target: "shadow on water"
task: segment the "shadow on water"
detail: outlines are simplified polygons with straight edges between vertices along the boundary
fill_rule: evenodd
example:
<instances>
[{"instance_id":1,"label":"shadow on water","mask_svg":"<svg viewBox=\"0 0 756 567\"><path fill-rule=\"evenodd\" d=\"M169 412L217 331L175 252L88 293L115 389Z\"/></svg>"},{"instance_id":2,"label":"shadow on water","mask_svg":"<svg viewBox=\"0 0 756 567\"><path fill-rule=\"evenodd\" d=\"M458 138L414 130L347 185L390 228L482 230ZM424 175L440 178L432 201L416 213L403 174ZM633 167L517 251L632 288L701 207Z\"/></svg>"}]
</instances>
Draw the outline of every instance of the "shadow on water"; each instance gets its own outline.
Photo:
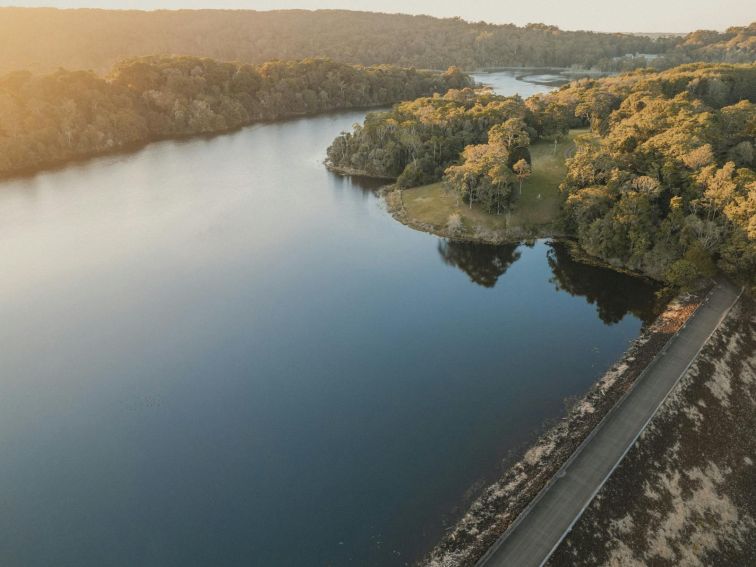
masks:
<instances>
[{"instance_id":1,"label":"shadow on water","mask_svg":"<svg viewBox=\"0 0 756 567\"><path fill-rule=\"evenodd\" d=\"M566 291L572 295L585 297L590 304L595 304L600 318L605 324L614 324L619 322L630 312L648 325L658 315L660 306L655 293L660 289L659 285L646 278L634 277L606 268L584 264L573 259L565 245L554 242L549 244L548 262L553 274L552 282L557 290Z\"/></svg>"},{"instance_id":2,"label":"shadow on water","mask_svg":"<svg viewBox=\"0 0 756 567\"><path fill-rule=\"evenodd\" d=\"M441 240L438 244L438 250L441 257L446 264L458 268L467 274L472 282L487 288L493 288L498 280L521 255L518 251L520 244L509 244L497 246L492 245Z\"/></svg>"},{"instance_id":3,"label":"shadow on water","mask_svg":"<svg viewBox=\"0 0 756 567\"><path fill-rule=\"evenodd\" d=\"M340 174L331 174L338 179L340 184L346 189L360 191L364 196L374 194L383 187L391 183L389 180L383 179L379 179L363 176L352 175L348 176L338 175Z\"/></svg>"},{"instance_id":4,"label":"shadow on water","mask_svg":"<svg viewBox=\"0 0 756 567\"><path fill-rule=\"evenodd\" d=\"M660 286L648 279L629 276L604 267L590 265L574 260L565 244L550 241L547 260L552 273L550 280L558 291L564 291L574 296L584 297L589 304L595 305L600 319L606 324L616 324L630 312L648 325L658 315L660 306L656 296ZM466 273L472 282L484 287L493 288L510 267L521 257L520 247L529 244L515 244L493 245L442 240L438 244L438 251L445 264L455 267Z\"/></svg>"}]
</instances>

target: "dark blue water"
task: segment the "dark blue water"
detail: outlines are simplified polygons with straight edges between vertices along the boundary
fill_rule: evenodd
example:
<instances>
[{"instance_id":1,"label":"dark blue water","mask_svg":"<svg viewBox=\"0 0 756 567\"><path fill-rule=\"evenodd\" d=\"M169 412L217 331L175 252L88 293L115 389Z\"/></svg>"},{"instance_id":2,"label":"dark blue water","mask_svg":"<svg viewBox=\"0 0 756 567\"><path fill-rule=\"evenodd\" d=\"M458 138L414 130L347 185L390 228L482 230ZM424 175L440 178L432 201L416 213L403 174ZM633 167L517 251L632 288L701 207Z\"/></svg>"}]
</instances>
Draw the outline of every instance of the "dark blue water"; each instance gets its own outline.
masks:
<instances>
[{"instance_id":1,"label":"dark blue water","mask_svg":"<svg viewBox=\"0 0 756 567\"><path fill-rule=\"evenodd\" d=\"M7 566L402 565L428 550L465 500L466 490L497 473L501 458L531 438L545 420L560 415L565 397L583 393L639 332L642 317L649 317L653 289L643 282L573 262L563 250L540 240L532 246L488 247L448 243L404 227L387 215L370 188L328 173L320 163L330 139L363 116L348 112L250 128L215 139L157 143L133 154L108 157L0 185L0 380L0 564Z\"/></svg>"}]
</instances>

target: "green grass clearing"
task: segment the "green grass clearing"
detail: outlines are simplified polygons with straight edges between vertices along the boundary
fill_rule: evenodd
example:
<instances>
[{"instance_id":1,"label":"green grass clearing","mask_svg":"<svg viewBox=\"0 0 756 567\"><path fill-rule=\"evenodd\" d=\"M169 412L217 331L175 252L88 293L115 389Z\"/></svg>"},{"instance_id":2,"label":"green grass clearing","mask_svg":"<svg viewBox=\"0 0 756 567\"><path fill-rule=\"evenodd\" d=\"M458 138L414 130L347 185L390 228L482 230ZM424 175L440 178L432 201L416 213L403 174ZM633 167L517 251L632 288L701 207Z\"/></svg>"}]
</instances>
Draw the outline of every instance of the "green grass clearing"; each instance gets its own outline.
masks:
<instances>
[{"instance_id":1,"label":"green grass clearing","mask_svg":"<svg viewBox=\"0 0 756 567\"><path fill-rule=\"evenodd\" d=\"M490 214L476 203L471 208L459 199L440 182L424 186L403 190L402 195L405 217L408 224L421 225L428 225L441 229L445 227L450 215L457 213L461 216L466 232L474 232L478 230L490 231L533 230L551 225L557 218L562 201L558 187L566 172L564 161L574 147L574 138L589 131L586 130L572 130L568 137L557 145L555 152L553 142L544 141L533 144L530 148L533 174L523 183L522 195L517 194L519 190L519 184L516 188L516 198L513 210L508 214Z\"/></svg>"}]
</instances>

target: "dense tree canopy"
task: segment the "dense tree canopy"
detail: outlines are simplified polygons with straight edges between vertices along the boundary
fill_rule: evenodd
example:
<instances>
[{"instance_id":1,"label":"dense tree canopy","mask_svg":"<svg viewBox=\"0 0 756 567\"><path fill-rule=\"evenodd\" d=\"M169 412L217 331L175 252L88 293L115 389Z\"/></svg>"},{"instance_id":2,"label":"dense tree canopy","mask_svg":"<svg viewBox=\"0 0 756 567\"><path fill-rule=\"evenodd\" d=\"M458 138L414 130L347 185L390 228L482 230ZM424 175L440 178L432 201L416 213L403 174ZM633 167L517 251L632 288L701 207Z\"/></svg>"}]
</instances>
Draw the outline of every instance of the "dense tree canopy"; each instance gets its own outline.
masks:
<instances>
[{"instance_id":1,"label":"dense tree canopy","mask_svg":"<svg viewBox=\"0 0 756 567\"><path fill-rule=\"evenodd\" d=\"M656 74L640 72L624 76L574 84L554 94L550 103L583 115L582 105L588 106L583 119L590 122L596 137L580 142L561 187L566 195L565 222L587 253L680 285L713 273L716 266L753 283L756 272L756 181L753 144L756 137L756 65L689 65Z\"/></svg>"},{"instance_id":2,"label":"dense tree canopy","mask_svg":"<svg viewBox=\"0 0 756 567\"><path fill-rule=\"evenodd\" d=\"M432 17L333 10L286 10L262 12L233 10L128 11L28 9L0 8L0 72L24 69L45 73L61 67L105 72L124 57L156 55L188 55L258 64L275 59L302 59L308 57L327 57L341 62L368 65L384 63L433 69L456 66L469 70L487 67L516 66L574 66L619 69L644 65L647 60L634 54L664 55L664 59L651 62L668 65L704 58L708 60L752 61L754 56L754 27L731 29L724 33L700 32L685 38L652 38L639 35L568 31L540 23L522 26L467 22L458 18L441 19Z\"/></svg>"},{"instance_id":3,"label":"dense tree canopy","mask_svg":"<svg viewBox=\"0 0 756 567\"><path fill-rule=\"evenodd\" d=\"M497 96L489 92L467 88L451 90L444 95L436 95L398 104L391 111L369 113L362 125L355 125L353 132L342 133L327 150L329 164L336 169L360 171L365 174L398 179L400 186L413 186L439 180L447 168L459 160L461 152L468 146L487 144L489 140L489 128L515 118L515 124L521 124L526 111L522 98ZM472 149L468 150L471 160L474 154L481 164L487 159L483 154L487 148Z\"/></svg>"},{"instance_id":4,"label":"dense tree canopy","mask_svg":"<svg viewBox=\"0 0 756 567\"><path fill-rule=\"evenodd\" d=\"M398 104L391 111L368 114L363 125L355 125L354 131L341 134L328 149L328 163L334 170L396 179L400 186L409 187L442 180L468 204L479 203L488 211L497 214L508 210L513 202L515 185L530 173L529 144L537 138L561 136L568 131L568 124L535 117L536 113L517 96L509 97L494 95L488 90L466 88Z\"/></svg>"},{"instance_id":5,"label":"dense tree canopy","mask_svg":"<svg viewBox=\"0 0 756 567\"><path fill-rule=\"evenodd\" d=\"M539 139L559 139L572 127L591 127L593 135L579 137L575 155L567 160L567 175L562 184L564 227L590 255L682 286L700 277L713 274L717 267L752 282L756 274L756 175L754 169L756 126L756 65L694 64L660 72L646 70L600 79L577 81L554 92L529 98L495 96L486 90L452 90L443 96L426 97L397 105L389 112L373 113L351 133L342 134L327 151L331 165L398 179L399 186L412 186L442 179L468 203L478 202L491 213L504 212L513 201L516 179L530 174L528 144Z\"/></svg>"},{"instance_id":6,"label":"dense tree canopy","mask_svg":"<svg viewBox=\"0 0 756 567\"><path fill-rule=\"evenodd\" d=\"M529 154L527 150L530 139L525 121L520 117L511 117L491 127L488 132L488 140L486 144L469 145L463 150L459 164L448 167L444 173L444 179L448 187L457 192L471 207L474 202L478 202L489 212L498 214L509 209L514 199L514 182L517 177L522 178L529 173Z\"/></svg>"},{"instance_id":7,"label":"dense tree canopy","mask_svg":"<svg viewBox=\"0 0 756 567\"><path fill-rule=\"evenodd\" d=\"M690 33L684 37L671 49L667 51L658 59L652 61L653 66L657 68L668 68L686 63L701 62L752 63L756 58L756 21L747 26L729 28L724 32L719 32L708 30L701 30Z\"/></svg>"},{"instance_id":8,"label":"dense tree canopy","mask_svg":"<svg viewBox=\"0 0 756 567\"><path fill-rule=\"evenodd\" d=\"M267 120L344 108L378 106L467 85L470 79L454 68L442 74L383 65L370 67L354 66L318 59L289 62L273 62L260 65L241 65L191 57L152 57L125 61L116 66L106 79L89 72L60 71L44 76L34 76L27 72L12 73L0 78L0 175L167 137L226 131L259 120Z\"/></svg>"}]
</instances>

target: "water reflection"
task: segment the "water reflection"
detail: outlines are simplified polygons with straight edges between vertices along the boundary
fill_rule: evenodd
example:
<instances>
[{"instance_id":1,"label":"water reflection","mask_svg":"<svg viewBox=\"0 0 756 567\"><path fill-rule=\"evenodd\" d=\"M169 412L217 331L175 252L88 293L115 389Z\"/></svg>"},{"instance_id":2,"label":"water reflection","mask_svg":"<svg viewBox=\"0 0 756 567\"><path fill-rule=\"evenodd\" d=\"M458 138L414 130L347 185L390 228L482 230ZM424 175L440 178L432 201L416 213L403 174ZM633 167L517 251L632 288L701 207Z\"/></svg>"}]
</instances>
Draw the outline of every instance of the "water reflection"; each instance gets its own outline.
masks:
<instances>
[{"instance_id":1,"label":"water reflection","mask_svg":"<svg viewBox=\"0 0 756 567\"><path fill-rule=\"evenodd\" d=\"M498 280L521 255L518 251L520 244L509 244L497 246L492 245L441 240L438 244L438 250L441 257L446 264L458 268L466 273L474 283L489 288L493 288Z\"/></svg>"},{"instance_id":2,"label":"water reflection","mask_svg":"<svg viewBox=\"0 0 756 567\"><path fill-rule=\"evenodd\" d=\"M208 140L166 141L127 155L110 156L24 179L4 182L0 188L0 254L5 268L0 283L0 354L4 387L0 399L0 497L1 565L99 567L108 556L108 567L224 565L395 565L420 559L444 532L443 516L458 507L466 490L499 469L502 457L528 440L545 420L561 416L564 398L582 394L639 333L640 321L631 315L608 327L586 300L556 291L544 240L530 247L441 244L441 257L466 275L439 262L436 238L396 223L358 179L347 181L326 172L319 161L334 136L365 116L349 112L264 125ZM554 256L560 270L576 280L566 262Z\"/></svg>"},{"instance_id":3,"label":"water reflection","mask_svg":"<svg viewBox=\"0 0 756 567\"><path fill-rule=\"evenodd\" d=\"M658 314L658 302L655 293L660 287L648 279L631 277L606 268L584 264L573 259L565 245L558 243L551 243L547 258L553 274L551 281L557 289L565 291L573 295L585 297L590 304L595 304L600 318L605 324L613 324L619 322L630 312L648 325Z\"/></svg>"},{"instance_id":4,"label":"water reflection","mask_svg":"<svg viewBox=\"0 0 756 567\"><path fill-rule=\"evenodd\" d=\"M595 304L600 319L607 324L619 323L629 312L648 324L657 316L659 305L655 293L660 287L647 279L630 277L610 269L586 264L575 260L565 245L557 242L549 242L547 258L552 274L550 281L558 291L565 291L571 295L585 297L589 304ZM520 246L533 246L533 243L494 245L449 241L439 241L438 251L445 264L458 268L466 273L475 284L492 289L501 277L521 257Z\"/></svg>"},{"instance_id":5,"label":"water reflection","mask_svg":"<svg viewBox=\"0 0 756 567\"><path fill-rule=\"evenodd\" d=\"M392 182L389 180L372 178L361 176L349 176L344 178L354 189L358 189L365 193L372 193Z\"/></svg>"}]
</instances>

